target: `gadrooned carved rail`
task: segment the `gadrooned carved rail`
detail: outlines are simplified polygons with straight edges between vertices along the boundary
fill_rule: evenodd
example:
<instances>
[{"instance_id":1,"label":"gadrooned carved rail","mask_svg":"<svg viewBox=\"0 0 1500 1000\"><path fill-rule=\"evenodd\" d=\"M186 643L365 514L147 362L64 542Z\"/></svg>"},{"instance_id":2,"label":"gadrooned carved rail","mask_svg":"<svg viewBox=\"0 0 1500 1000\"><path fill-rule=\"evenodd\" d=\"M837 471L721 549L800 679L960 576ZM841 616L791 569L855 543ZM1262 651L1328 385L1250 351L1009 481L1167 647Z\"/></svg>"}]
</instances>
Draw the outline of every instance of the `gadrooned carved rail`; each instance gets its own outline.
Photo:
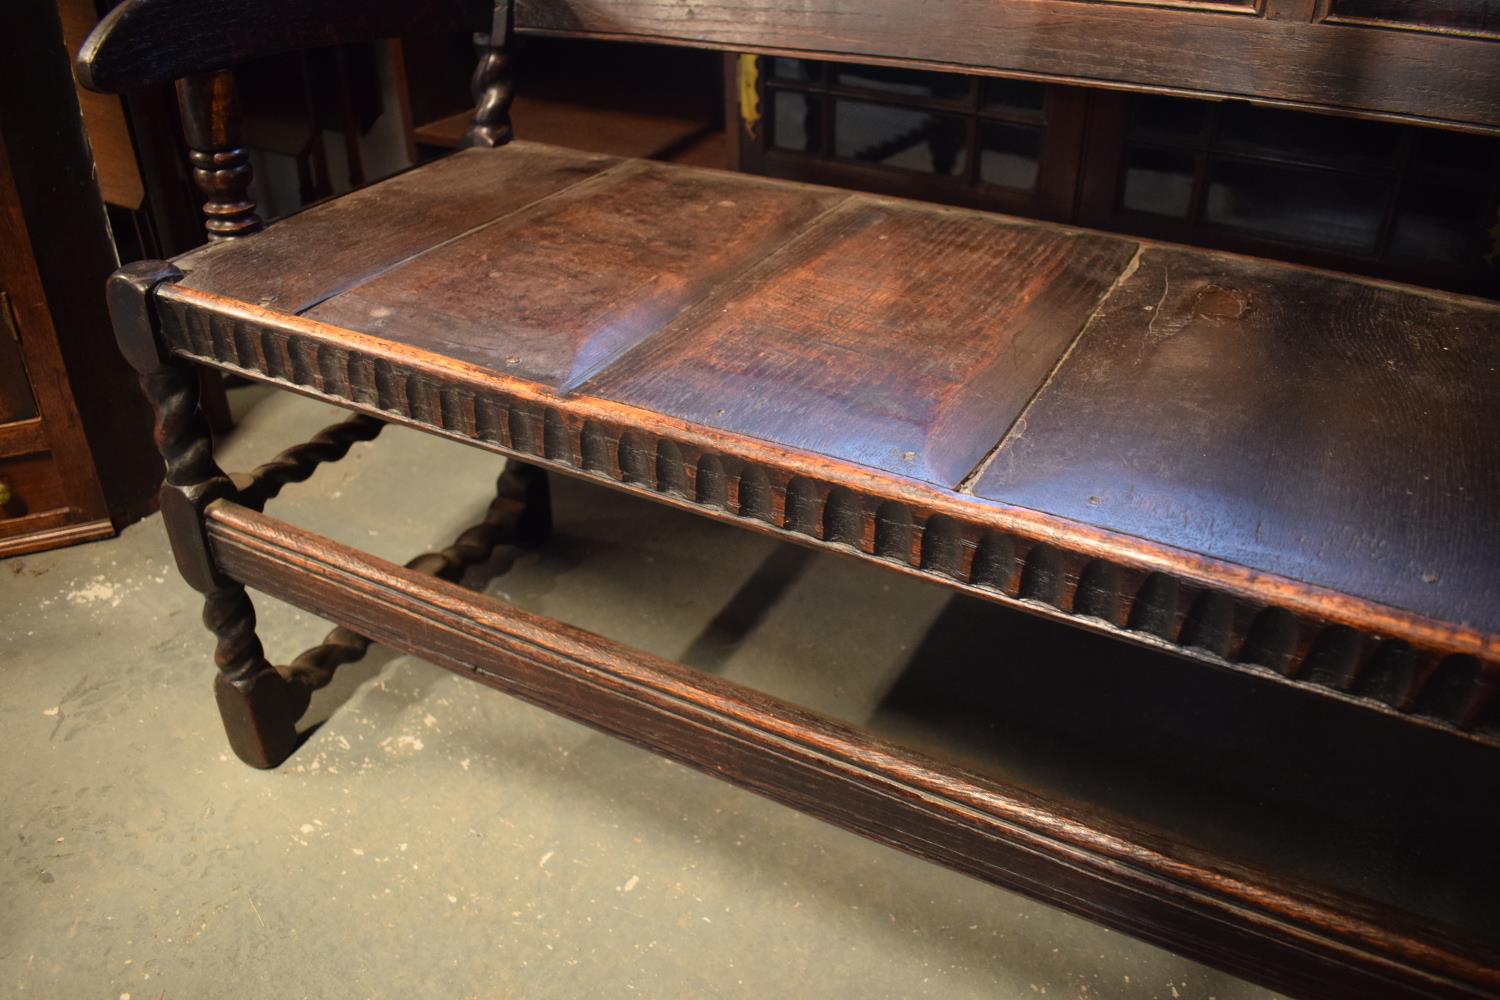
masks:
<instances>
[{"instance_id":1,"label":"gadrooned carved rail","mask_svg":"<svg viewBox=\"0 0 1500 1000\"><path fill-rule=\"evenodd\" d=\"M1229 593L1178 575L1095 555L896 497L876 495L770 464L751 462L692 440L582 414L566 400L547 403L498 388L484 379L434 374L419 364L326 342L279 323L196 309L167 293L159 302L164 337L171 350L194 361L291 386L340 404L406 420L454 437L806 543L815 542L1002 603L1069 620L1200 661L1256 673L1304 689L1500 746L1500 723L1494 712L1497 666L1435 642L1415 641Z\"/></svg>"}]
</instances>

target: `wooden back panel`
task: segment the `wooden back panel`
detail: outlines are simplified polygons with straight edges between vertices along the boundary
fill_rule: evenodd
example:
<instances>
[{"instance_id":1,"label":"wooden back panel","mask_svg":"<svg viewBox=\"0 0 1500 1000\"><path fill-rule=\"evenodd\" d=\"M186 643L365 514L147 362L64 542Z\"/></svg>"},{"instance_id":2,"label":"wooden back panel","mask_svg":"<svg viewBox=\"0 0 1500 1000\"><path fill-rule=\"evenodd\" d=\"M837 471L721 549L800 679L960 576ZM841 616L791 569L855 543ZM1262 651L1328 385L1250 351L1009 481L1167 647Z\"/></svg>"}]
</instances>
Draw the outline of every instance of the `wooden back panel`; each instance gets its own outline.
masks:
<instances>
[{"instance_id":1,"label":"wooden back panel","mask_svg":"<svg viewBox=\"0 0 1500 1000\"><path fill-rule=\"evenodd\" d=\"M1357 18L1369 0L1165 0L1153 6L1119 0L539 0L514 0L517 31L639 41L772 54L786 54L1252 101L1500 134L1500 27L1500 0L1470 0L1482 16L1458 26ZM127 0L103 21L79 54L79 79L93 90L120 91L215 71L261 55L419 31L482 28L504 23L507 0Z\"/></svg>"},{"instance_id":2,"label":"wooden back panel","mask_svg":"<svg viewBox=\"0 0 1500 1000\"><path fill-rule=\"evenodd\" d=\"M380 39L420 31L489 30L495 4L488 0L209 0L124 0L102 19L78 52L76 66L79 81L92 91L125 92L196 75L209 74L255 58L323 46Z\"/></svg>"},{"instance_id":3,"label":"wooden back panel","mask_svg":"<svg viewBox=\"0 0 1500 1000\"><path fill-rule=\"evenodd\" d=\"M1463 36L1444 28L1362 22L1338 15L1342 0L1166 0L1157 7L1107 0L691 0L516 0L517 31L662 43L1016 77L1324 109L1358 116L1410 120L1477 131L1500 133L1500 32L1487 34L1482 26ZM1476 6L1500 8L1496 0L1475 0Z\"/></svg>"}]
</instances>

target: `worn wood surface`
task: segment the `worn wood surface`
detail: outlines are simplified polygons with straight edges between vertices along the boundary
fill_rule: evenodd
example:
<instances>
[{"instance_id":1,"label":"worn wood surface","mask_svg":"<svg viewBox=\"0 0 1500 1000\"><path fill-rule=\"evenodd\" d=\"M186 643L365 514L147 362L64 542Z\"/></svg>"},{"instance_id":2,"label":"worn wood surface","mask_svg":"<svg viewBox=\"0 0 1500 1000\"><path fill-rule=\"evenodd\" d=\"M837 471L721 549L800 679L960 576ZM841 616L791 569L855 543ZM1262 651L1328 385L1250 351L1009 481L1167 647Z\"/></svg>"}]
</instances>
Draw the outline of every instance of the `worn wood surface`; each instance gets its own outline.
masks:
<instances>
[{"instance_id":1,"label":"worn wood surface","mask_svg":"<svg viewBox=\"0 0 1500 1000\"><path fill-rule=\"evenodd\" d=\"M619 646L607 640L384 562L231 503L217 503L207 511L213 557L231 575L390 645L889 845L1014 889L1301 996L1484 996L1500 988L1500 957L1488 946L1373 905L1210 858L1179 854L1168 834L1069 809L911 753L759 693Z\"/></svg>"},{"instance_id":2,"label":"worn wood surface","mask_svg":"<svg viewBox=\"0 0 1500 1000\"><path fill-rule=\"evenodd\" d=\"M588 397L559 398L543 387L320 324L225 302L183 291L173 290L161 302L166 342L181 356L594 480L801 544L817 545L1032 613L1057 616L1130 642L1167 648L1191 660L1244 671L1312 693L1490 743L1500 742L1493 706L1495 683L1475 657L1494 659L1493 637L1334 592L1027 510L989 502L807 453L799 453Z\"/></svg>"},{"instance_id":3,"label":"worn wood surface","mask_svg":"<svg viewBox=\"0 0 1500 1000\"><path fill-rule=\"evenodd\" d=\"M445 355L554 387L575 385L640 341L652 336L724 282L781 245L845 195L824 189L789 186L728 173L690 171L629 160L605 174L439 247L327 301L306 314L318 321L421 347L437 346Z\"/></svg>"},{"instance_id":4,"label":"worn wood surface","mask_svg":"<svg viewBox=\"0 0 1500 1000\"><path fill-rule=\"evenodd\" d=\"M998 442L1136 251L1131 241L1005 222L991 216L853 197L758 268L582 386L579 391L732 432L955 488Z\"/></svg>"},{"instance_id":5,"label":"worn wood surface","mask_svg":"<svg viewBox=\"0 0 1500 1000\"><path fill-rule=\"evenodd\" d=\"M488 29L493 4L487 0L238 0L124 0L105 16L77 55L78 80L91 90L117 92L136 90L188 76L211 73L259 57L317 47L395 37L411 31L470 31Z\"/></svg>"},{"instance_id":6,"label":"worn wood surface","mask_svg":"<svg viewBox=\"0 0 1500 1000\"><path fill-rule=\"evenodd\" d=\"M344 290L367 281L409 258L585 179L616 162L605 157L517 144L521 156L492 156L480 151L463 152L342 197L308 207L247 244L211 246L185 256L179 263L193 287L297 314Z\"/></svg>"},{"instance_id":7,"label":"worn wood surface","mask_svg":"<svg viewBox=\"0 0 1500 1000\"><path fill-rule=\"evenodd\" d=\"M989 597L1222 665L1230 664L1427 724L1494 739L1497 641L1481 553L1440 556L1437 570L1455 577L1404 591L1370 578L1487 531L1485 499L1451 503L1443 497L1483 489L1500 443L1464 423L1465 404L1490 399L1489 369L1442 360L1465 341L1417 331L1439 313L1452 328L1492 329L1496 307L1205 253L1174 250L1202 272L1234 275L1233 287L1157 299L1143 291L1163 251L1047 226L758 179L623 162L451 240L412 232L428 218L380 211L381 187L363 192L368 247L402 246L337 293L337 271L320 266L347 242L314 208L235 248L213 248L182 258L189 277L161 293L165 339L179 353L703 510L821 543ZM1116 410L1059 417L1081 445L1068 453L1076 475L1128 470L1136 457L1174 484L1179 512L1148 531L1090 503L1058 511L985 481L1009 466L991 453L1026 441L1031 415L1014 419L1068 351L1094 357L1093 340L1133 333L1144 342L1190 327L1197 316L1206 332L1271 323L1279 340L1244 336L1221 355L1202 351L1167 384L1120 378ZM1391 359L1450 382L1451 403L1435 401L1420 474L1387 468L1411 460L1413 448L1385 433L1333 454L1301 442L1290 405L1319 377L1380 387ZM1239 504L1250 510L1323 490L1411 489L1410 511L1445 511L1444 526L1385 518L1377 495L1334 512L1373 544L1290 547L1275 533L1227 551L1205 529L1223 469L1235 473ZM1253 462L1241 446L1216 463L1202 457L1217 419L1255 427L1243 394L1282 383L1260 405L1276 407ZM1358 345L1308 348L1317 371L1278 379L1268 373L1298 367L1302 342L1323 336L1331 313L1357 318ZM255 304L301 268L315 278L294 301L325 299L302 315ZM487 160L546 158L544 148L522 145L448 161L444 171L494 170ZM1330 310L1318 301L1324 284L1380 308ZM1067 362L1031 405L1043 414L1066 389ZM425 168L388 183L417 191ZM1239 314L1239 285L1259 300Z\"/></svg>"},{"instance_id":8,"label":"worn wood surface","mask_svg":"<svg viewBox=\"0 0 1500 1000\"><path fill-rule=\"evenodd\" d=\"M1043 0L952 0L939 4L918 4L897 0L819 0L793 5L781 0L683 2L679 0L517 0L517 30L869 62L882 62L959 72L991 73L1089 85L1176 92L1198 97L1227 97L1500 131L1500 59L1492 42L1476 39L1259 17L1154 5Z\"/></svg>"},{"instance_id":9,"label":"worn wood surface","mask_svg":"<svg viewBox=\"0 0 1500 1000\"><path fill-rule=\"evenodd\" d=\"M1186 250L1148 249L976 483L974 493L1168 544L1500 634L1500 309L1441 296Z\"/></svg>"},{"instance_id":10,"label":"worn wood surface","mask_svg":"<svg viewBox=\"0 0 1500 1000\"><path fill-rule=\"evenodd\" d=\"M1248 3L1155 5L1044 0L954 0L938 5L886 0L824 0L794 5L775 0L688 2L681 0L518 0L514 23L519 30L892 63L1216 97L1229 97L1500 130L1500 66L1491 41L1419 31L1391 31L1351 24L1308 23L1312 5L1303 5L1289 18L1284 4L1263 18ZM127 0L109 14L79 54L79 78L92 89L117 92L224 68L258 56L316 46L389 37L415 30L471 30L489 28L491 9L481 0L265 0L256 3Z\"/></svg>"}]
</instances>

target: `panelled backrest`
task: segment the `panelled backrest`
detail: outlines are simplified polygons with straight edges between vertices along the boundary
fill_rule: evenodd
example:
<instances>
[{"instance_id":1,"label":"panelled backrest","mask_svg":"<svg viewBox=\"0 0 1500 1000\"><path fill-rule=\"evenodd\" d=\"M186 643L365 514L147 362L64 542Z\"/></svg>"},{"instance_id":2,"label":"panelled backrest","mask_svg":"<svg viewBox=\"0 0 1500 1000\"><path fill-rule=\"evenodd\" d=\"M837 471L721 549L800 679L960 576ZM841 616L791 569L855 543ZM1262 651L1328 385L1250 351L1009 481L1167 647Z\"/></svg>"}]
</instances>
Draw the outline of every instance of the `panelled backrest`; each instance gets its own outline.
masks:
<instances>
[{"instance_id":1,"label":"panelled backrest","mask_svg":"<svg viewBox=\"0 0 1500 1000\"><path fill-rule=\"evenodd\" d=\"M506 47L510 30L896 65L1269 103L1500 134L1500 0L1471 0L1428 8L1378 0L1160 0L1150 7L1134 0L124 0L97 27L78 54L78 78L91 89L119 92L177 80L184 125L211 238L245 235L261 224L249 195L249 160L238 143L233 82L225 70L249 59L300 49L427 31L485 29L492 43L475 70L472 144L497 145L509 140L512 92ZM1412 10L1437 12L1442 22L1397 23Z\"/></svg>"},{"instance_id":2,"label":"panelled backrest","mask_svg":"<svg viewBox=\"0 0 1500 1000\"><path fill-rule=\"evenodd\" d=\"M1368 0L1162 0L1150 6L1130 0L515 0L516 31L676 44L749 52L868 62L1258 102L1500 133L1500 0L1470 0L1427 6ZM1390 19L1412 11L1439 20L1398 22Z\"/></svg>"},{"instance_id":3,"label":"panelled backrest","mask_svg":"<svg viewBox=\"0 0 1500 1000\"><path fill-rule=\"evenodd\" d=\"M655 42L748 52L808 56L1263 102L1500 134L1500 0L1466 0L1436 5L1401 4L1383 0L1162 0L1150 6L1133 0L515 0L515 28L522 32ZM125 0L106 17L79 54L79 78L89 88L117 92L225 68L251 58L314 46L395 36L416 31L504 28L507 0Z\"/></svg>"}]
</instances>

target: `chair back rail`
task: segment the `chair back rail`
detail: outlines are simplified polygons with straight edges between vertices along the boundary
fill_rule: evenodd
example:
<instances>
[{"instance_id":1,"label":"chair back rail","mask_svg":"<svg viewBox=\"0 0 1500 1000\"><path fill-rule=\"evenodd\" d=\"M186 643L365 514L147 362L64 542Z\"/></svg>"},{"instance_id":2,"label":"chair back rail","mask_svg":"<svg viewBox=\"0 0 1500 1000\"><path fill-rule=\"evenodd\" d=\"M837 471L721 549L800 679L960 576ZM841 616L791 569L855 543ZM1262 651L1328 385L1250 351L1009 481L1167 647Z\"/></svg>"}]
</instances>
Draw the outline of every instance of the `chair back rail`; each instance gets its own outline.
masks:
<instances>
[{"instance_id":1,"label":"chair back rail","mask_svg":"<svg viewBox=\"0 0 1500 1000\"><path fill-rule=\"evenodd\" d=\"M207 75L256 58L330 45L368 41L421 32L489 29L494 4L490 0L124 0L102 19L80 49L76 63L78 79L88 89L116 93L136 90L196 75Z\"/></svg>"},{"instance_id":2,"label":"chair back rail","mask_svg":"<svg viewBox=\"0 0 1500 1000\"><path fill-rule=\"evenodd\" d=\"M1500 134L1500 35L1482 27L1464 34L1428 26L1362 22L1339 14L1351 0L1169 0L1155 6L1109 0L520 0L458 0L124 0L96 27L77 56L78 79L90 89L119 92L177 80L183 122L211 239L244 235L260 227L249 192L249 161L239 144L231 66L254 58L320 46L456 28L488 28L492 42L474 73L475 118L467 142L491 147L509 141L512 88L506 42L511 31L630 40L1059 81L1116 88L1237 99Z\"/></svg>"},{"instance_id":3,"label":"chair back rail","mask_svg":"<svg viewBox=\"0 0 1500 1000\"><path fill-rule=\"evenodd\" d=\"M1227 98L1500 133L1500 34L1463 36L1450 32L1336 19L1339 0L1301 4L1271 0L1234 4L1168 0L1153 6L1112 0L721 0L515 0L517 32L629 40L1016 77L1213 98Z\"/></svg>"}]
</instances>

